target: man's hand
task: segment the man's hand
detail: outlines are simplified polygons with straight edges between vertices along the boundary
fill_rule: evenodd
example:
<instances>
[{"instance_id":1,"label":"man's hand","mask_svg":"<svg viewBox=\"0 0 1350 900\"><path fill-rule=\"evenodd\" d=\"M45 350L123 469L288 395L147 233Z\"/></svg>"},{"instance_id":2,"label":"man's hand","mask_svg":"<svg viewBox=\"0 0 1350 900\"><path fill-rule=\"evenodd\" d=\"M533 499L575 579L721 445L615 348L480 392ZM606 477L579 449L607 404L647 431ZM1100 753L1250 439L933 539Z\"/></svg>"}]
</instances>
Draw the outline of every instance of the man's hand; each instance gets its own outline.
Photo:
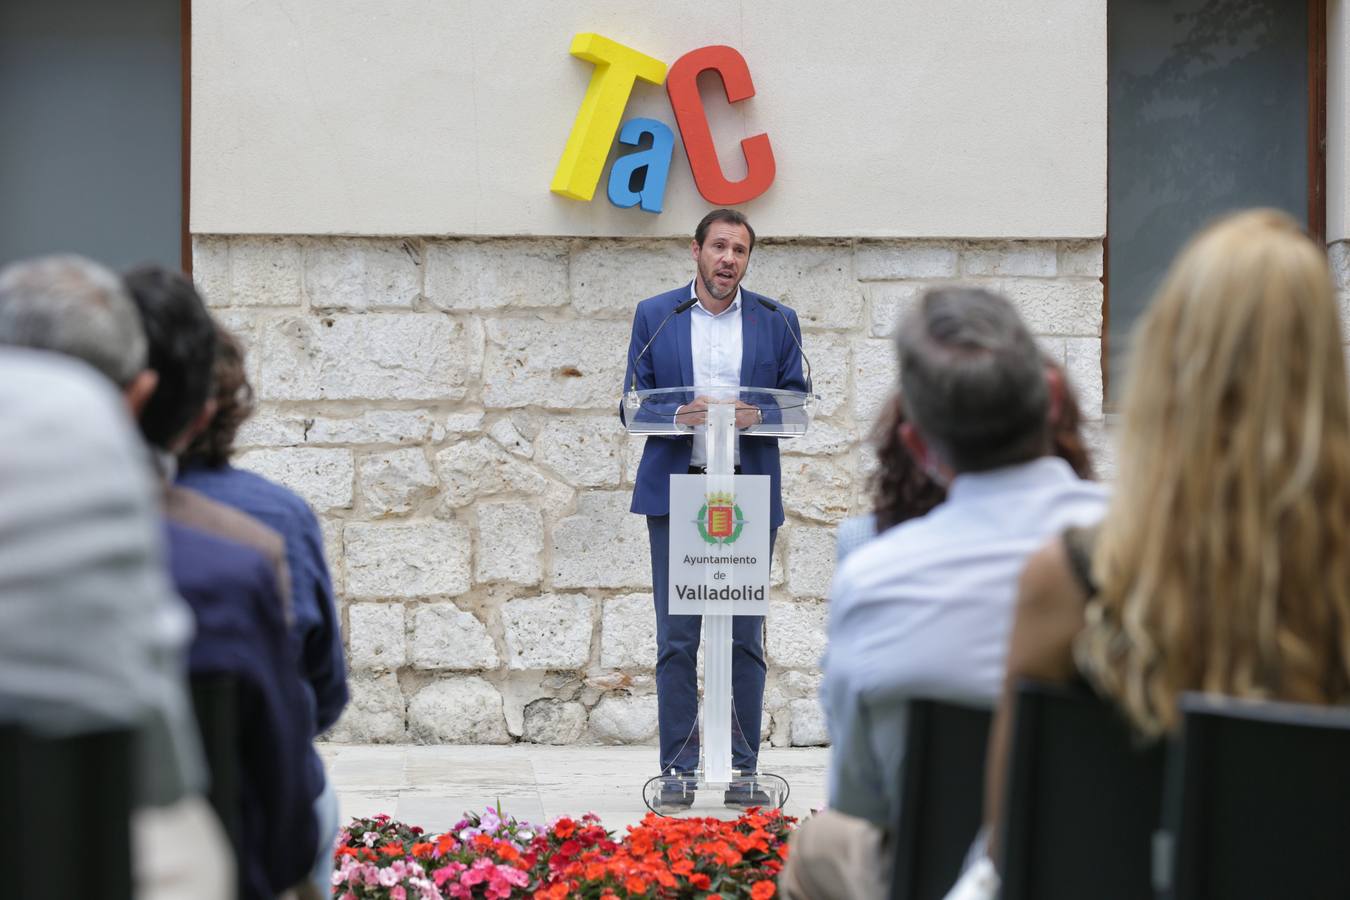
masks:
<instances>
[{"instance_id":1,"label":"man's hand","mask_svg":"<svg viewBox=\"0 0 1350 900\"><path fill-rule=\"evenodd\" d=\"M762 413L758 407L740 400L736 404L736 427L741 430L758 424L763 421Z\"/></svg>"},{"instance_id":2,"label":"man's hand","mask_svg":"<svg viewBox=\"0 0 1350 900\"><path fill-rule=\"evenodd\" d=\"M678 424L694 426L707 424L707 409L710 404L728 404L730 400L718 400L705 396L700 396L690 403L678 408L674 419ZM759 408L738 399L735 403L735 424L737 429L744 429L763 422L763 417Z\"/></svg>"},{"instance_id":3,"label":"man's hand","mask_svg":"<svg viewBox=\"0 0 1350 900\"><path fill-rule=\"evenodd\" d=\"M700 396L693 401L678 408L676 412L675 420L677 424L692 426L705 425L707 420L706 410L712 399L706 396Z\"/></svg>"}]
</instances>

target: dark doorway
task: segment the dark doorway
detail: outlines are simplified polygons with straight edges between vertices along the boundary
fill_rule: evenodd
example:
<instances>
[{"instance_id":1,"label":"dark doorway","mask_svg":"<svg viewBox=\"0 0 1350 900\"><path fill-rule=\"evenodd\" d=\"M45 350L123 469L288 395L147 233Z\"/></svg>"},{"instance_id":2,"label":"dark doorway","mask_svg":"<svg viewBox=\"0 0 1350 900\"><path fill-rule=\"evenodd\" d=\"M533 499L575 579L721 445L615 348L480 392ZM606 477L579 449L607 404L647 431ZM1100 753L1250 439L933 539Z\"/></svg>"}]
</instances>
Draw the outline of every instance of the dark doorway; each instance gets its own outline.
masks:
<instances>
[{"instance_id":1,"label":"dark doorway","mask_svg":"<svg viewBox=\"0 0 1350 900\"><path fill-rule=\"evenodd\" d=\"M184 265L185 228L185 1L171 0L8 0L0 5L0 211L0 265L19 258L55 252L76 252L118 268L146 260L176 267Z\"/></svg>"}]
</instances>

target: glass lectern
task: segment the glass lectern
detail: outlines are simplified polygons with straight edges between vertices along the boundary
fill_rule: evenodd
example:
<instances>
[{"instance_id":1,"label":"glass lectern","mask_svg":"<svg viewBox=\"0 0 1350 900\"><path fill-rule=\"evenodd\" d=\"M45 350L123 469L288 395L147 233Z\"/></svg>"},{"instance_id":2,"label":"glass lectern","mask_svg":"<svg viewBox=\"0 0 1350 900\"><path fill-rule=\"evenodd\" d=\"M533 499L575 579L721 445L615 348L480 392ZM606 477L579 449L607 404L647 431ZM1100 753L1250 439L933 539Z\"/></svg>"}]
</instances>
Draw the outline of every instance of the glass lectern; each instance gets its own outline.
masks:
<instances>
[{"instance_id":1,"label":"glass lectern","mask_svg":"<svg viewBox=\"0 0 1350 900\"><path fill-rule=\"evenodd\" d=\"M734 798L733 813L748 805L779 808L786 802L790 788L784 778L766 773L739 773L732 770L732 616L765 614L768 609L768 476L734 474L737 436L792 438L807 433L816 395L797 391L731 386L687 386L626 392L623 401L628 433L671 437L704 431L707 454L706 475L671 475L671 614L703 615L703 668L701 761L696 773L660 774L644 786L644 799L650 809L664 815L725 815ZM683 408L700 397L708 400L706 412L691 413Z\"/></svg>"}]
</instances>

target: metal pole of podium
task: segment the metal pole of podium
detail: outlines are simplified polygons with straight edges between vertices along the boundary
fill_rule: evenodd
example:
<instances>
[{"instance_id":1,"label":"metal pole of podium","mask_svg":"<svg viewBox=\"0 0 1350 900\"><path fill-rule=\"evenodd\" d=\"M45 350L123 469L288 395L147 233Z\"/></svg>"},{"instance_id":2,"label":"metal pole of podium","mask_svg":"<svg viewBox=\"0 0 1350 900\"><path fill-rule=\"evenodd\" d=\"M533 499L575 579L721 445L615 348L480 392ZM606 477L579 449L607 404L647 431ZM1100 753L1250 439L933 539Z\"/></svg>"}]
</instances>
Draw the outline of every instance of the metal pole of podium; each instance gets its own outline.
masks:
<instances>
[{"instance_id":1,"label":"metal pole of podium","mask_svg":"<svg viewBox=\"0 0 1350 900\"><path fill-rule=\"evenodd\" d=\"M704 780L711 782L730 782L732 775L732 616L726 613L712 614L706 612L703 618L705 667L703 706L703 730ZM705 478L705 493L733 494L734 490L734 457L737 438L734 401L709 404L707 431L707 468ZM711 578L714 567L708 566L708 586L715 586Z\"/></svg>"}]
</instances>

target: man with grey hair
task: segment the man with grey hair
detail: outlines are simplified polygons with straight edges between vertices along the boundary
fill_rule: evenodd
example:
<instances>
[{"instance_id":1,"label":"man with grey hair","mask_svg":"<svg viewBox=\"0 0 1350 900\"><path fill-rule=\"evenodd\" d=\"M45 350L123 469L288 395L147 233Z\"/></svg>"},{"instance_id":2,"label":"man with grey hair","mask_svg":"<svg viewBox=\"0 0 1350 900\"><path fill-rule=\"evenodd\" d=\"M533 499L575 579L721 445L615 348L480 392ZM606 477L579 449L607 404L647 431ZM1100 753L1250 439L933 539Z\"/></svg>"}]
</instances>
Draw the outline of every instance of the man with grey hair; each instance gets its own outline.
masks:
<instances>
[{"instance_id":1,"label":"man with grey hair","mask_svg":"<svg viewBox=\"0 0 1350 900\"><path fill-rule=\"evenodd\" d=\"M146 368L147 342L139 315L119 276L85 257L67 254L43 257L13 264L0 271L0 344L57 352L80 359L102 373L122 391L133 417L138 413L155 389L158 376Z\"/></svg>"},{"instance_id":2,"label":"man with grey hair","mask_svg":"<svg viewBox=\"0 0 1350 900\"><path fill-rule=\"evenodd\" d=\"M948 499L926 515L894 527L851 554L840 567L831 591L822 699L833 747L828 780L829 809L802 824L779 885L786 898L885 897L891 866L883 836L898 820L907 699L933 696L992 708L1000 692L1018 579L1027 557L1049 538L1070 526L1092 524L1104 514L1107 494L1101 486L1080 480L1066 462L1051 455L1049 414L1055 399L1036 343L1007 299L981 289L947 288L929 291L903 322L896 339L908 422L901 426L901 439L915 460L935 480L948 486Z\"/></svg>"}]
</instances>

